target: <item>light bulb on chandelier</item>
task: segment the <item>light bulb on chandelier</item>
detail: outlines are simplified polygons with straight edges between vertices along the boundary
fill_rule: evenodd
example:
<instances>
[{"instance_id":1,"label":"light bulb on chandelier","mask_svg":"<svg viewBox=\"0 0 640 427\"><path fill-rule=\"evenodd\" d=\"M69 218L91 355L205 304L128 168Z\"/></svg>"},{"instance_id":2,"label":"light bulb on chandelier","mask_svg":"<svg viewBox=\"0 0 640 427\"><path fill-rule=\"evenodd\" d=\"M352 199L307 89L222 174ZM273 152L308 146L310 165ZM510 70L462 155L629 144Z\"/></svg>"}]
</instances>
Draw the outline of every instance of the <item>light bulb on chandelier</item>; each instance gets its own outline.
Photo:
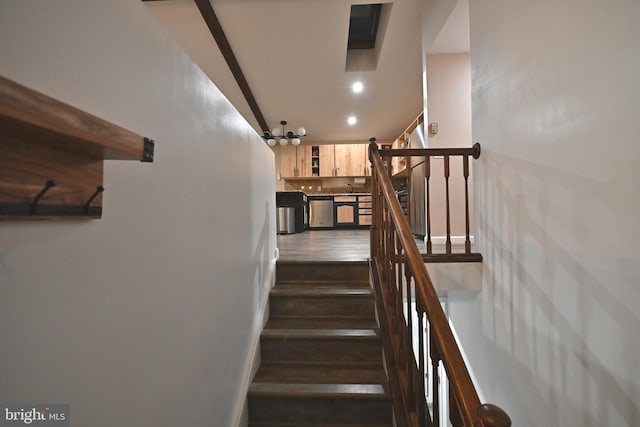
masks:
<instances>
[{"instance_id":1,"label":"light bulb on chandelier","mask_svg":"<svg viewBox=\"0 0 640 427\"><path fill-rule=\"evenodd\" d=\"M285 121L281 121L280 124L283 128L275 128L270 131L264 131L263 136L269 146L274 147L278 143L283 146L287 145L290 140L293 146L298 146L301 142L300 137L306 136L306 129L303 127L298 127L295 134L293 131L285 131L285 125L288 123Z\"/></svg>"}]
</instances>

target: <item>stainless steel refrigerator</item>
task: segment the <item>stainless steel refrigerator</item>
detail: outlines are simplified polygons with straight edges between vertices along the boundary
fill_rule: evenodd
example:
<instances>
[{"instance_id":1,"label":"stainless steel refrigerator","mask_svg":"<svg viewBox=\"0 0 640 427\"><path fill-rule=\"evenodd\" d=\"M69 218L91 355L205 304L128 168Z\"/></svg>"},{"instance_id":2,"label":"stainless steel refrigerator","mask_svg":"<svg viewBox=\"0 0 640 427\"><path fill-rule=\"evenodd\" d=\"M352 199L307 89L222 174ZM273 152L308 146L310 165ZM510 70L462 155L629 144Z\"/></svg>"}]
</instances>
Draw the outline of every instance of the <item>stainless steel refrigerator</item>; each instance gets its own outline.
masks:
<instances>
[{"instance_id":1,"label":"stainless steel refrigerator","mask_svg":"<svg viewBox=\"0 0 640 427\"><path fill-rule=\"evenodd\" d=\"M409 217L411 225L412 234L422 239L426 234L426 202L425 198L426 170L425 157L411 157L411 162L409 166L411 167L411 176L409 189L410 205ZM426 144L424 134L424 125L422 122L410 135L408 139L408 148L426 148Z\"/></svg>"}]
</instances>

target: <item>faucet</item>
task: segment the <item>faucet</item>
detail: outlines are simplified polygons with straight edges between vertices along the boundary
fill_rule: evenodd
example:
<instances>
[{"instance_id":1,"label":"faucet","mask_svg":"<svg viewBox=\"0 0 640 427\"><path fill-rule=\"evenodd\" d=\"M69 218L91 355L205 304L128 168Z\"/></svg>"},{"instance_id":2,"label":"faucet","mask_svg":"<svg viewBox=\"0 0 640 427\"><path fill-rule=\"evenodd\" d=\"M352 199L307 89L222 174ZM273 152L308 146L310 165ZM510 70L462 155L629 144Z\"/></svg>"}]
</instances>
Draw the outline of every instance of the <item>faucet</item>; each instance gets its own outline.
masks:
<instances>
[{"instance_id":1,"label":"faucet","mask_svg":"<svg viewBox=\"0 0 640 427\"><path fill-rule=\"evenodd\" d=\"M349 193L353 193L353 188L351 184L349 183L347 183L348 189L347 193L348 192Z\"/></svg>"}]
</instances>

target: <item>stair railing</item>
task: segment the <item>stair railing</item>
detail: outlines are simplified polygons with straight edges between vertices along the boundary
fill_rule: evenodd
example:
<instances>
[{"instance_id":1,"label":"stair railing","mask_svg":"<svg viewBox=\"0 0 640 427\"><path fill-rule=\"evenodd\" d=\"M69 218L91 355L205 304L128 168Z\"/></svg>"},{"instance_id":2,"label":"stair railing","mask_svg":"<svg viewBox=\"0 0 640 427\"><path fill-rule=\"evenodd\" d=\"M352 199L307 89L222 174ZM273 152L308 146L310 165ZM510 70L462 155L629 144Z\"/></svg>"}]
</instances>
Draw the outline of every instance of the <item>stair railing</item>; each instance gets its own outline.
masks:
<instances>
[{"instance_id":1,"label":"stair railing","mask_svg":"<svg viewBox=\"0 0 640 427\"><path fill-rule=\"evenodd\" d=\"M384 162L381 155L388 157L395 155L410 156L449 155L479 156L479 148L438 150L429 152L429 149L379 150L374 137L369 147L369 157L372 167L372 213L370 270L376 296L376 303L385 351L385 355L397 425L415 427L440 426L439 366L441 362L449 384L449 419L453 427L507 427L511 425L510 419L504 411L495 405L481 403L434 287L403 211L395 195L390 175L389 162ZM432 411L427 407L426 392L427 356L432 364ZM427 340L423 332L427 323L429 332ZM470 253L470 245L466 245L465 253Z\"/></svg>"}]
</instances>

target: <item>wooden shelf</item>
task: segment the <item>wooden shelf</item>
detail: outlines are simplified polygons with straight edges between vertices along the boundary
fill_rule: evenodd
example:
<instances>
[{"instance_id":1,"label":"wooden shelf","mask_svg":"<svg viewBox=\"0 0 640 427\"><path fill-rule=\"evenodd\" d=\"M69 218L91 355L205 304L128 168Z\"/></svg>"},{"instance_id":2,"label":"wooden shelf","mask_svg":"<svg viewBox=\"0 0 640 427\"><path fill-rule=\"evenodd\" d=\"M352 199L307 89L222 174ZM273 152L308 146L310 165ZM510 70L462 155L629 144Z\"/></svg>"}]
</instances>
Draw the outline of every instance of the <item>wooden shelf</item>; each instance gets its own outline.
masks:
<instances>
[{"instance_id":1,"label":"wooden shelf","mask_svg":"<svg viewBox=\"0 0 640 427\"><path fill-rule=\"evenodd\" d=\"M101 189L103 180L103 160L137 160L152 163L154 152L153 141L0 76L0 219L55 219L100 218L102 211ZM56 186L49 188L36 200L36 196L44 189L47 182L53 180ZM88 206L89 199L96 194Z\"/></svg>"}]
</instances>

